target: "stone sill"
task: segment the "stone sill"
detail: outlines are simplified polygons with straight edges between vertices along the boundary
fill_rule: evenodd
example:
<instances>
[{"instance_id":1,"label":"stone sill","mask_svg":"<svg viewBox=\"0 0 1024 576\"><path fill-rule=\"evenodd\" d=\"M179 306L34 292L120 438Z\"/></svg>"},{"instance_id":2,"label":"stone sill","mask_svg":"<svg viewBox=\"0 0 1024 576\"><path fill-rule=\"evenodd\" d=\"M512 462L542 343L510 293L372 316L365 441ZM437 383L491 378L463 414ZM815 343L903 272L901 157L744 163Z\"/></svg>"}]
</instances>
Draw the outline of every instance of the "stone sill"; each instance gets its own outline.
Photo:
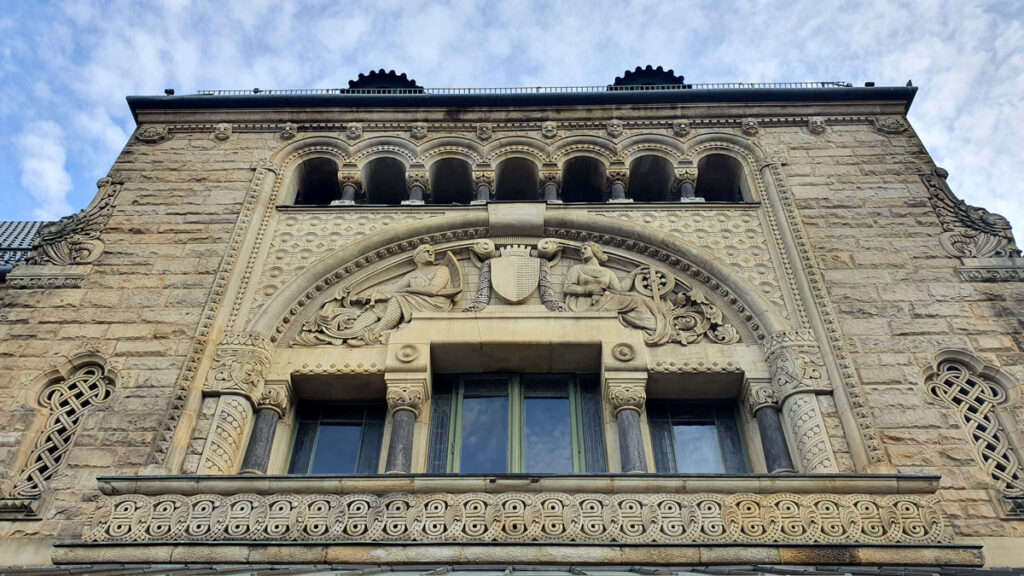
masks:
<instances>
[{"instance_id":1,"label":"stone sill","mask_svg":"<svg viewBox=\"0 0 1024 576\"><path fill-rule=\"evenodd\" d=\"M350 476L239 475L218 476L160 476L98 477L99 490L105 495L136 494L150 496L173 494L187 496L201 494L230 495L242 493L255 494L326 494L449 493L453 494L522 492L529 493L549 492L611 494L694 494L698 493L731 494L741 493L756 494L933 494L939 487L939 475L870 475L848 474L784 475L673 475L613 474L572 476L511 474L507 475L384 475Z\"/></svg>"}]
</instances>

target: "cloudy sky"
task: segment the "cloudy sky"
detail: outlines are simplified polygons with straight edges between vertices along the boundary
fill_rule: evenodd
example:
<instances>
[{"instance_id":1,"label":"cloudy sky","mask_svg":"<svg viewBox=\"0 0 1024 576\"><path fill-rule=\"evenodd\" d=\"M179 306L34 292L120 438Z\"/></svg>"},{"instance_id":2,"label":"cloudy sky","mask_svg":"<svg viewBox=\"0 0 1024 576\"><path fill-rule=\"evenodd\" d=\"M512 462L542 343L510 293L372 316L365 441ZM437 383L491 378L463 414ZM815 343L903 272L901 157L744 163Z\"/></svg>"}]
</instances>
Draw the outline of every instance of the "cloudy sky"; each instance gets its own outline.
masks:
<instances>
[{"instance_id":1,"label":"cloudy sky","mask_svg":"<svg viewBox=\"0 0 1024 576\"><path fill-rule=\"evenodd\" d=\"M921 88L909 117L938 164L949 169L952 189L969 202L1006 215L1019 231L1024 225L1024 184L1017 173L1024 165L1024 2L845 0L728 1L608 0L531 2L525 0L421 2L417 0L325 1L247 0L243 2L171 0L89 1L0 0L0 172L4 177L0 220L53 219L84 207L95 193L95 180L105 175L135 126L123 97L129 94L160 94L168 86L185 95L203 89L343 87L360 72L383 67L404 71L427 87L603 85L637 65L652 64L673 68L690 82L839 81L903 86L909 78Z\"/></svg>"}]
</instances>

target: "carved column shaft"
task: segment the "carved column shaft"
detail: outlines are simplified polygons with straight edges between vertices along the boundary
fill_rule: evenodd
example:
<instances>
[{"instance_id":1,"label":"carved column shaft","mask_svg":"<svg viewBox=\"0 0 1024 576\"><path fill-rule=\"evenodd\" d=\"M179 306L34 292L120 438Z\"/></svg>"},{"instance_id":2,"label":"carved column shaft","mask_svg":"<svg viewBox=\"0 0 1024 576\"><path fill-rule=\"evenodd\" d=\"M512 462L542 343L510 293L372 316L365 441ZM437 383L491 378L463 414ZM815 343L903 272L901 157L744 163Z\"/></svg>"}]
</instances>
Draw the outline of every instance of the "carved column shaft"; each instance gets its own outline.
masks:
<instances>
[{"instance_id":1,"label":"carved column shaft","mask_svg":"<svg viewBox=\"0 0 1024 576\"><path fill-rule=\"evenodd\" d=\"M695 190L698 173L697 168L677 168L675 171L676 182L680 195L681 200L689 199L695 197Z\"/></svg>"},{"instance_id":2,"label":"carved column shaft","mask_svg":"<svg viewBox=\"0 0 1024 576\"><path fill-rule=\"evenodd\" d=\"M780 417L777 402L771 381L765 380L750 380L744 396L747 405L757 422L766 468L769 473L795 472L784 430Z\"/></svg>"},{"instance_id":3,"label":"carved column shaft","mask_svg":"<svg viewBox=\"0 0 1024 576\"><path fill-rule=\"evenodd\" d=\"M542 196L545 201L552 202L560 200L561 186L561 173L556 169L552 170L545 170L540 173Z\"/></svg>"},{"instance_id":4,"label":"carved column shaft","mask_svg":"<svg viewBox=\"0 0 1024 576\"><path fill-rule=\"evenodd\" d=\"M611 201L626 201L626 192L628 180L628 170L623 167L617 168L613 167L607 171L606 177Z\"/></svg>"},{"instance_id":5,"label":"carved column shaft","mask_svg":"<svg viewBox=\"0 0 1024 576\"><path fill-rule=\"evenodd\" d=\"M387 378L387 388L386 397L389 411L392 418L392 426L385 468L386 473L408 473L412 471L415 424L417 418L427 398L427 375L418 376L407 376L400 378Z\"/></svg>"},{"instance_id":6,"label":"carved column shaft","mask_svg":"<svg viewBox=\"0 0 1024 576\"><path fill-rule=\"evenodd\" d=\"M645 407L646 397L646 373L624 378L606 376L607 397L616 419L618 431L620 459L622 472L631 473L647 472L647 461L640 423L640 416Z\"/></svg>"},{"instance_id":7,"label":"carved column shaft","mask_svg":"<svg viewBox=\"0 0 1024 576\"><path fill-rule=\"evenodd\" d=\"M361 176L358 171L344 171L339 173L338 178L341 189L341 195L340 204L354 204L357 195L361 188Z\"/></svg>"},{"instance_id":8,"label":"carved column shaft","mask_svg":"<svg viewBox=\"0 0 1024 576\"><path fill-rule=\"evenodd\" d=\"M824 473L839 472L828 436L826 427L815 394L810 392L802 392L789 396L783 403L783 418L794 439L800 460L800 470L805 473Z\"/></svg>"},{"instance_id":9,"label":"carved column shaft","mask_svg":"<svg viewBox=\"0 0 1024 576\"><path fill-rule=\"evenodd\" d=\"M260 399L250 437L241 466L241 473L266 473L269 465L278 422L287 412L290 402L291 390L288 383L277 385L267 385Z\"/></svg>"},{"instance_id":10,"label":"carved column shaft","mask_svg":"<svg viewBox=\"0 0 1024 576\"><path fill-rule=\"evenodd\" d=\"M406 181L408 196L406 201L403 201L403 204L422 204L429 189L429 181L428 174L424 171L411 171L407 174Z\"/></svg>"}]
</instances>

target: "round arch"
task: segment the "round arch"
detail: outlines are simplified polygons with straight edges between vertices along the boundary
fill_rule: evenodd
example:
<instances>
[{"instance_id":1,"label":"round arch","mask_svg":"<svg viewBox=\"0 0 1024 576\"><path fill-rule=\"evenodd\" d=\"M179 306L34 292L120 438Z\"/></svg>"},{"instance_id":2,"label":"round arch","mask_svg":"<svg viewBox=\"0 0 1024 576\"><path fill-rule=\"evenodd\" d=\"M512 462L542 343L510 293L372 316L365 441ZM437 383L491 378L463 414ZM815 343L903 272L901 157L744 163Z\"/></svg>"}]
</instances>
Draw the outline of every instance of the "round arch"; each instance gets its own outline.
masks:
<instances>
[{"instance_id":1,"label":"round arch","mask_svg":"<svg viewBox=\"0 0 1024 576\"><path fill-rule=\"evenodd\" d=\"M575 136L557 140L552 147L550 158L552 162L558 164L559 168L564 168L564 164L575 157L582 156L592 157L600 161L606 168L616 160L617 154L614 143L603 138L588 136Z\"/></svg>"},{"instance_id":2,"label":"round arch","mask_svg":"<svg viewBox=\"0 0 1024 576\"><path fill-rule=\"evenodd\" d=\"M632 252L643 258L659 261L701 284L733 309L750 329L760 344L769 334L790 329L789 324L757 288L704 250L688 244L679 239L595 215L547 211L543 227L553 232L556 238L577 242L595 241L616 250ZM388 229L333 252L316 261L281 289L249 324L249 331L277 341L296 317L321 294L347 278L358 276L361 270L381 261L412 250L422 243L442 244L489 236L489 225L487 213L472 213L440 217L412 223L405 227Z\"/></svg>"},{"instance_id":3,"label":"round arch","mask_svg":"<svg viewBox=\"0 0 1024 576\"><path fill-rule=\"evenodd\" d=\"M417 161L429 168L431 164L441 159L454 157L465 160L475 167L484 161L483 147L471 139L454 136L446 136L429 140L420 145L418 149Z\"/></svg>"},{"instance_id":4,"label":"round arch","mask_svg":"<svg viewBox=\"0 0 1024 576\"><path fill-rule=\"evenodd\" d=\"M349 161L348 148L344 142L337 138L322 136L312 136L299 139L286 145L271 156L271 162L283 177L278 179L274 186L279 188L281 196L277 201L282 204L291 204L295 202L298 191L298 182L299 178L296 173L299 167L309 160L314 160L318 158L325 158L335 163L339 168Z\"/></svg>"},{"instance_id":5,"label":"round arch","mask_svg":"<svg viewBox=\"0 0 1024 576\"><path fill-rule=\"evenodd\" d=\"M764 198L764 189L763 184L757 172L757 168L764 162L766 157L762 150L748 140L732 134L720 133L711 133L701 135L692 139L688 147L688 156L696 167L703 158L716 154L730 156L738 162L743 171L746 183L745 192L750 196L743 199L747 201L758 201Z\"/></svg>"},{"instance_id":6,"label":"round arch","mask_svg":"<svg viewBox=\"0 0 1024 576\"><path fill-rule=\"evenodd\" d=\"M368 162L379 157L391 157L400 160L407 167L415 162L417 156L416 147L413 143L407 140L390 136L380 136L367 139L352 147L351 156L352 160L361 168Z\"/></svg>"},{"instance_id":7,"label":"round arch","mask_svg":"<svg viewBox=\"0 0 1024 576\"><path fill-rule=\"evenodd\" d=\"M656 155L661 156L676 166L686 159L683 143L677 139L659 134L644 133L630 136L622 141L619 145L619 156L627 165L637 157L645 155Z\"/></svg>"},{"instance_id":8,"label":"round arch","mask_svg":"<svg viewBox=\"0 0 1024 576\"><path fill-rule=\"evenodd\" d=\"M493 166L510 157L520 157L529 159L537 164L539 170L549 157L549 150L546 144L538 140L521 136L505 138L484 148L484 161Z\"/></svg>"}]
</instances>

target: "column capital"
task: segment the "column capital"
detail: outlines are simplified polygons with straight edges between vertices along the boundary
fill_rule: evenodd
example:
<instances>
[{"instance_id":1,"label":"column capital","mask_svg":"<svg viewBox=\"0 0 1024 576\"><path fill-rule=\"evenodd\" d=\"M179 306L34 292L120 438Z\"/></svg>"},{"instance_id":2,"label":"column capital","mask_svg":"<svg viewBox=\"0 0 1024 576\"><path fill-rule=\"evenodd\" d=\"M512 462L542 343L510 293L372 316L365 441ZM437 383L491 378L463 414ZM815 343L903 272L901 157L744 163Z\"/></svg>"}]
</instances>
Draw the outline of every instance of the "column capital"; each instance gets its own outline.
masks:
<instances>
[{"instance_id":1,"label":"column capital","mask_svg":"<svg viewBox=\"0 0 1024 576\"><path fill-rule=\"evenodd\" d=\"M773 387L773 382L769 379L749 379L744 383L743 402L752 416L763 408L769 407L777 409L780 406Z\"/></svg>"},{"instance_id":2,"label":"column capital","mask_svg":"<svg viewBox=\"0 0 1024 576\"><path fill-rule=\"evenodd\" d=\"M259 335L242 332L226 332L221 339L203 391L206 396L227 395L239 395L244 396L255 405L263 391L265 375L270 365L272 354L272 344L269 339Z\"/></svg>"},{"instance_id":3,"label":"column capital","mask_svg":"<svg viewBox=\"0 0 1024 576\"><path fill-rule=\"evenodd\" d=\"M646 400L646 389L647 377L646 373L606 374L605 379L606 395L615 415L624 410L628 410L642 413Z\"/></svg>"},{"instance_id":4,"label":"column capital","mask_svg":"<svg viewBox=\"0 0 1024 576\"><path fill-rule=\"evenodd\" d=\"M269 409L275 411L280 417L284 417L293 403L293 391L290 382L286 381L280 381L276 382L267 382L256 404L256 410Z\"/></svg>"},{"instance_id":5,"label":"column capital","mask_svg":"<svg viewBox=\"0 0 1024 576\"><path fill-rule=\"evenodd\" d=\"M386 378L386 399L389 411L393 413L402 410L408 410L418 417L429 396L427 375L418 377L407 375L397 378Z\"/></svg>"}]
</instances>

